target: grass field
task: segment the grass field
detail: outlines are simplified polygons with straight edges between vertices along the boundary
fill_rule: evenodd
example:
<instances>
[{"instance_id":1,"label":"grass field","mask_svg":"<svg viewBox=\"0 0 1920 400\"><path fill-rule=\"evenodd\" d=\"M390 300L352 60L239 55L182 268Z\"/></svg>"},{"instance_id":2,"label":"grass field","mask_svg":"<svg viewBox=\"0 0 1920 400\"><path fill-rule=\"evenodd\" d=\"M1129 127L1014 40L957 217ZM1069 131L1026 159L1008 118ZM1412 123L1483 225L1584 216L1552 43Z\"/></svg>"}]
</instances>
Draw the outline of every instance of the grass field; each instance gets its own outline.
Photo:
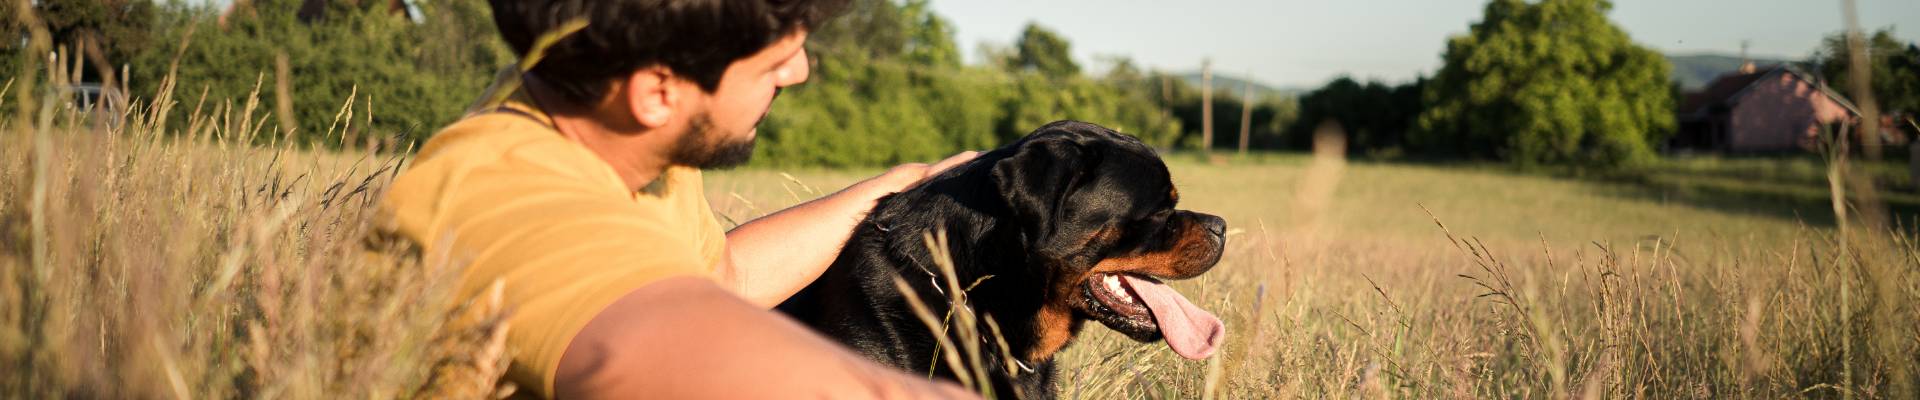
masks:
<instances>
[{"instance_id":1,"label":"grass field","mask_svg":"<svg viewBox=\"0 0 1920 400\"><path fill-rule=\"evenodd\" d=\"M1208 362L1184 361L1157 344L1137 344L1092 325L1064 356L1061 393L1068 398L1915 398L1920 390L1920 253L1906 235L1860 227L1840 236L1819 179L1823 167L1802 161L1678 160L1641 180L1587 181L1518 174L1485 168L1349 162L1303 155L1260 155L1207 162L1186 155L1170 159L1185 208L1222 215L1230 224L1228 254L1211 274L1175 285L1229 323L1229 346ZM169 124L144 116L112 130L54 111L47 126L5 117L0 160L0 397L477 397L493 392L503 354L499 306L488 299L454 299L446 294L447 271L397 245L366 252L372 204L404 148L315 153L253 137L263 128L248 104L227 104ZM710 174L709 199L726 221L742 221L835 189L878 171L744 170ZM1909 196L1883 193L1896 214Z\"/></svg>"},{"instance_id":2,"label":"grass field","mask_svg":"<svg viewBox=\"0 0 1920 400\"><path fill-rule=\"evenodd\" d=\"M1179 286L1229 321L1230 347L1210 363L1185 362L1156 344L1137 344L1094 326L1068 353L1063 395L1080 398L1195 398L1211 392L1223 398L1305 397L1515 398L1610 397L1649 398L1840 397L1845 365L1854 365L1855 395L1864 398L1903 398L1913 394L1920 333L1914 307L1920 303L1920 277L1908 243L1881 243L1858 258L1850 281L1853 336L1842 329L1841 268L1837 268L1831 216L1795 220L1794 213L1831 212L1831 205L1762 198L1700 204L1718 199L1675 186L1565 180L1479 169L1367 163L1315 165L1311 156L1271 155L1211 164L1175 157L1172 168L1186 208L1222 215L1230 224L1229 252L1215 272ZM708 194L721 214L741 220L864 176L870 171L747 171L713 174ZM1694 163L1669 167L1669 176L1688 178L1706 168Z\"/></svg>"}]
</instances>

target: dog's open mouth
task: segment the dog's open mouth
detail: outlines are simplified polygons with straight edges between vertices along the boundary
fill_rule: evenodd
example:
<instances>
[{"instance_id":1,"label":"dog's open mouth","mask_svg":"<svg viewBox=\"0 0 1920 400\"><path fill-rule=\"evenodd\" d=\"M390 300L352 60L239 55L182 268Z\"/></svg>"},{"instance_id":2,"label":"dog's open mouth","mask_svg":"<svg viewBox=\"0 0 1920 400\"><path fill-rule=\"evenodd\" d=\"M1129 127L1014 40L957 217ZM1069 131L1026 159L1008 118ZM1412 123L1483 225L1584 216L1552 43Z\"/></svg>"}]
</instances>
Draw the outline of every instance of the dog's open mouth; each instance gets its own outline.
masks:
<instances>
[{"instance_id":1,"label":"dog's open mouth","mask_svg":"<svg viewBox=\"0 0 1920 400\"><path fill-rule=\"evenodd\" d=\"M1224 326L1217 317L1192 303L1164 283L1152 278L1128 273L1096 273L1087 279L1086 293L1093 306L1090 311L1094 319L1123 334L1140 341L1148 341L1163 338L1177 354L1190 359L1203 359L1210 356L1224 340Z\"/></svg>"}]
</instances>

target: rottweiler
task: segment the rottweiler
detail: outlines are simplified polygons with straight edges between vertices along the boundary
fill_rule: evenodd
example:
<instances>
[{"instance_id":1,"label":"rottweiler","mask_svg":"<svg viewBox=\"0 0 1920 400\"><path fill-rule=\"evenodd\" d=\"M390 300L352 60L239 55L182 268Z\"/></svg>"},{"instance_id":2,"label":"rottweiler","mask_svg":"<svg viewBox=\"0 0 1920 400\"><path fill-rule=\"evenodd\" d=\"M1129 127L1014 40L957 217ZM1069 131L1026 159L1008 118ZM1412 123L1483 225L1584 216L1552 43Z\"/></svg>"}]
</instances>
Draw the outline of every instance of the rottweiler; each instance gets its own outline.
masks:
<instances>
[{"instance_id":1,"label":"rottweiler","mask_svg":"<svg viewBox=\"0 0 1920 400\"><path fill-rule=\"evenodd\" d=\"M1174 352L1191 360L1209 357L1225 337L1221 321L1168 287L1163 281L1191 278L1208 271L1219 261L1225 241L1225 223L1220 217L1175 208L1179 198L1167 168L1152 148L1137 139L1094 124L1062 120L1042 127L1017 142L982 154L904 191L883 197L858 226L836 261L816 280L777 309L883 364L953 380L954 373L941 358L934 333L917 318L893 280L901 277L937 316L948 315L947 286L924 238L927 232L943 229L948 238L953 269L961 285L974 284L968 295L975 315L997 321L1013 359L1007 360L984 321L980 326L982 364L997 395L1027 398L1053 398L1054 355L1066 346L1090 319L1140 342L1164 339Z\"/></svg>"}]
</instances>

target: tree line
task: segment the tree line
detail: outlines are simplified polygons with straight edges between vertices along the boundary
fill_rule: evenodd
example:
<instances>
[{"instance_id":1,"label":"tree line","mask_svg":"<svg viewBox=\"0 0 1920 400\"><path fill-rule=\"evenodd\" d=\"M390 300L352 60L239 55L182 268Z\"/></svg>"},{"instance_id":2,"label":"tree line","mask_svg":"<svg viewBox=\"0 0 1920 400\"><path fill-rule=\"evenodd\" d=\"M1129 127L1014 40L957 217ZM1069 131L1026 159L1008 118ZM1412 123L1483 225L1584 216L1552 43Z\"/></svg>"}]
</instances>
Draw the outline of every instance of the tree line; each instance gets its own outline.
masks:
<instances>
[{"instance_id":1,"label":"tree line","mask_svg":"<svg viewBox=\"0 0 1920 400\"><path fill-rule=\"evenodd\" d=\"M131 96L153 100L170 72L178 84L173 90L177 113L245 111L248 99L257 99L256 113L272 114L274 98L283 96L291 102L284 120L293 121L287 136L304 143L337 145L342 133L416 143L461 114L498 68L512 62L512 54L495 38L485 4L477 0L366 1L245 0L220 8L209 2L159 4L145 0L42 0L35 5L58 47L79 47L87 54L84 80L95 83L124 79ZM8 70L18 70L22 49L11 40L0 48ZM19 35L19 27L9 23L10 34Z\"/></svg>"},{"instance_id":2,"label":"tree line","mask_svg":"<svg viewBox=\"0 0 1920 400\"><path fill-rule=\"evenodd\" d=\"M1079 119L1107 125L1164 149L1235 148L1245 106L1252 148L1306 149L1313 129L1326 120L1342 124L1354 155L1383 158L1476 159L1601 171L1635 168L1657 158L1658 146L1673 133L1677 89L1669 82L1669 67L1657 52L1638 44L1607 18L1612 3L1605 0L1491 0L1467 33L1447 38L1442 67L1432 75L1399 85L1340 78L1300 96L1241 97L1237 88L1219 86L1213 95L1214 143L1201 143L1202 89L1168 72L1144 70L1125 57L1110 57L1097 76L1074 59L1065 36L1033 23L1007 45L985 47L976 63L963 63L950 21L932 12L927 0L856 0L847 14L814 31L808 45L815 64L811 81L783 93L762 127L757 161L780 166L874 166L933 159L959 150L997 147L1053 119ZM416 143L459 116L513 55L496 38L487 6L479 0L244 0L225 6L131 0L41 0L33 4L56 41L91 65L89 80L109 84L124 80L134 96L151 98L169 73L178 78L176 110L244 109L246 98L291 100L286 109L259 108L257 112L286 114L288 138L318 145L340 142L342 126L352 135ZM1900 45L1884 32L1871 40L1878 54L1874 89L1893 111L1914 108L1920 49ZM0 69L19 71L22 41L0 40ZM1818 55L1822 73L1839 81L1845 56L1829 50ZM11 13L0 17L0 37L22 37Z\"/></svg>"}]
</instances>

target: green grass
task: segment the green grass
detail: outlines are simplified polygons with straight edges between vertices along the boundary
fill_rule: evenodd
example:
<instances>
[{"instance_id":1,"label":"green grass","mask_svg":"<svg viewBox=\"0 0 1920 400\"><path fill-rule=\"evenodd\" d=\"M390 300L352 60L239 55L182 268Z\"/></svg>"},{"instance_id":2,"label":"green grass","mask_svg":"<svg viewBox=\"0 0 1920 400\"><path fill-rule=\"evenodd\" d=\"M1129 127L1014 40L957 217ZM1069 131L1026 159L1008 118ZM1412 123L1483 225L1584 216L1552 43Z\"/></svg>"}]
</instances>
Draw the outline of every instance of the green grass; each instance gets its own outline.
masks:
<instances>
[{"instance_id":1,"label":"green grass","mask_svg":"<svg viewBox=\"0 0 1920 400\"><path fill-rule=\"evenodd\" d=\"M1667 160L1638 180L1648 194L1705 207L1731 210L1805 221L1821 225L1832 225L1833 217L1825 161L1811 154L1764 157L1688 157ZM1875 195L1890 217L1911 227L1915 215L1920 213L1920 195L1914 194L1920 189L1910 177L1905 159L1854 163L1879 189Z\"/></svg>"}]
</instances>

